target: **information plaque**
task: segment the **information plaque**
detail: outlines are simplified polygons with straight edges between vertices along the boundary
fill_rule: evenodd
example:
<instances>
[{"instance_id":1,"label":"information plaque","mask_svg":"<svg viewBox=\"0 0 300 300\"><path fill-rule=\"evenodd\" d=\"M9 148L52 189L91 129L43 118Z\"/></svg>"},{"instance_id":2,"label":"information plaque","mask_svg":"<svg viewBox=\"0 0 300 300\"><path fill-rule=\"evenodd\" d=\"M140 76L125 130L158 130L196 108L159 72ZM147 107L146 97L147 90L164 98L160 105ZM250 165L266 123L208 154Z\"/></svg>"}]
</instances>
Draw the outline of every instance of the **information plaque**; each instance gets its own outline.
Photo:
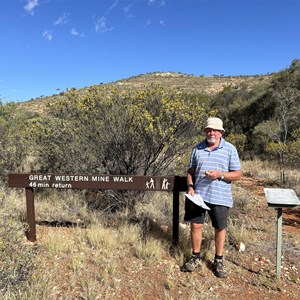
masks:
<instances>
[{"instance_id":1,"label":"information plaque","mask_svg":"<svg viewBox=\"0 0 300 300\"><path fill-rule=\"evenodd\" d=\"M282 212L283 208L290 208L298 206L300 202L294 190L290 189L270 188L265 188L264 190L267 200L268 206L277 209L277 240L276 245L277 243L276 250L276 270L277 278L280 279L281 268L282 248L281 250L282 244Z\"/></svg>"},{"instance_id":2,"label":"information plaque","mask_svg":"<svg viewBox=\"0 0 300 300\"><path fill-rule=\"evenodd\" d=\"M294 190L292 189L269 188L268 188L265 188L264 190L267 200L267 201L269 207L280 208L289 208L297 206L300 204L300 202Z\"/></svg>"}]
</instances>

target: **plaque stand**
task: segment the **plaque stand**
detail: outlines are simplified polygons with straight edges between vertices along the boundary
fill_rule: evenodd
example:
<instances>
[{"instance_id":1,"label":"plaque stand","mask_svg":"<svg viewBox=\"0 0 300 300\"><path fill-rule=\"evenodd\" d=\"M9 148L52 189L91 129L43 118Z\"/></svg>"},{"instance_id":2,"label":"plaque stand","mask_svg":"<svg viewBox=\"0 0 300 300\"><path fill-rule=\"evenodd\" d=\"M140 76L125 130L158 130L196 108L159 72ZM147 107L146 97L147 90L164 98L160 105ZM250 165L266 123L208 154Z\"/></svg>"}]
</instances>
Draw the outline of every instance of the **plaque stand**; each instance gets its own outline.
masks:
<instances>
[{"instance_id":1,"label":"plaque stand","mask_svg":"<svg viewBox=\"0 0 300 300\"><path fill-rule=\"evenodd\" d=\"M281 263L282 253L281 249L282 241L282 208L277 208L277 241L276 245L277 249L276 254L276 274L278 279L280 278L281 270Z\"/></svg>"},{"instance_id":2,"label":"plaque stand","mask_svg":"<svg viewBox=\"0 0 300 300\"><path fill-rule=\"evenodd\" d=\"M300 202L294 190L290 189L281 189L265 188L264 190L267 200L268 206L277 209L277 243L276 248L277 246L276 255L276 271L277 279L279 279L281 274L282 244L282 208L292 208L298 206Z\"/></svg>"}]
</instances>

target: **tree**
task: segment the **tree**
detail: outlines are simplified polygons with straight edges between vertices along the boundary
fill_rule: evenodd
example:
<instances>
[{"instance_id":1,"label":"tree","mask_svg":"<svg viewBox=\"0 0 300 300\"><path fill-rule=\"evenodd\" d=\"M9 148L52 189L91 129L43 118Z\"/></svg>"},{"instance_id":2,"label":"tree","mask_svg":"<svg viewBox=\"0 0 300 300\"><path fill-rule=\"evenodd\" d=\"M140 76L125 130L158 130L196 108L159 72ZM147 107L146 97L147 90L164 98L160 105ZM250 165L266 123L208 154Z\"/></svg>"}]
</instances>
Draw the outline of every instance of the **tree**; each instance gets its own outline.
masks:
<instances>
[{"instance_id":1,"label":"tree","mask_svg":"<svg viewBox=\"0 0 300 300\"><path fill-rule=\"evenodd\" d=\"M240 156L242 156L244 151L245 146L247 138L245 134L239 133L231 133L226 137L226 141L227 140L234 145L235 145Z\"/></svg>"},{"instance_id":2,"label":"tree","mask_svg":"<svg viewBox=\"0 0 300 300\"><path fill-rule=\"evenodd\" d=\"M157 85L150 85L141 90L121 91L115 89L109 90L103 87L93 86L84 94L79 94L74 91L68 91L64 100L53 104L51 108L52 116L43 126L47 129L45 133L40 135L38 139L45 139L49 132L56 132L57 141L52 135L51 143L55 144L63 154L58 157L62 158L60 171L67 167L64 171L71 172L73 167L76 171L94 172L99 171L110 174L137 175L158 175L167 170L178 157L182 156L195 142L195 138L206 117L206 112L200 102L185 96L179 90L169 91ZM53 170L58 168L58 164L49 166ZM78 167L73 166L76 157ZM74 160L70 163L66 163L69 159ZM47 140L47 145L51 142Z\"/></svg>"},{"instance_id":3,"label":"tree","mask_svg":"<svg viewBox=\"0 0 300 300\"><path fill-rule=\"evenodd\" d=\"M167 90L158 85L147 85L143 89L125 91L114 88L110 89L103 86L92 86L83 93L72 90L65 93L64 98L50 105L50 113L45 117L35 120L31 127L31 136L35 136L39 161L43 172L94 173L128 175L174 175L172 171L181 156L192 148L196 141L199 130L202 126L207 114L200 100L186 95L178 90ZM128 195L120 192L118 197L115 193L111 193L117 206L125 205L124 197L128 199ZM137 197L131 197L129 205L132 207Z\"/></svg>"},{"instance_id":4,"label":"tree","mask_svg":"<svg viewBox=\"0 0 300 300\"><path fill-rule=\"evenodd\" d=\"M299 109L300 99L300 61L294 60L289 68L279 73L274 80L270 90L272 97L276 100L272 117L256 126L255 131L257 134L261 133L269 137L269 141L266 146L266 151L271 154L277 156L280 167L280 177L282 182L285 183L285 167L289 164L293 163L294 165L299 160L299 156L294 161L292 153L289 149L291 144L295 143L296 130L299 128L299 121L300 113Z\"/></svg>"},{"instance_id":5,"label":"tree","mask_svg":"<svg viewBox=\"0 0 300 300\"><path fill-rule=\"evenodd\" d=\"M1 145L0 158L0 171L3 176L10 172L20 172L24 171L24 166L29 155L30 143L29 139L27 134L25 134L27 121L32 118L33 118L35 114L30 112L18 109L17 105L13 103L10 103L3 105L0 102L0 141Z\"/></svg>"}]
</instances>

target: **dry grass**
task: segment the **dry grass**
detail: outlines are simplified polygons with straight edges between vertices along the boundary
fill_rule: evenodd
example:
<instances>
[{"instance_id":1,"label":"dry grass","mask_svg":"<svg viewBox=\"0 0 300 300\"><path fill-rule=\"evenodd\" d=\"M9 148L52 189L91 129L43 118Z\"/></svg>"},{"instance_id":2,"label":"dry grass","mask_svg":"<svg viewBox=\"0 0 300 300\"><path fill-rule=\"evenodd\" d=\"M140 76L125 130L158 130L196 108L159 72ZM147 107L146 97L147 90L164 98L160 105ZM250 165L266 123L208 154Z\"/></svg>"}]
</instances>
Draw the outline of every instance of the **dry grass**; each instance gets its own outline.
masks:
<instances>
[{"instance_id":1,"label":"dry grass","mask_svg":"<svg viewBox=\"0 0 300 300\"><path fill-rule=\"evenodd\" d=\"M262 187L254 184L252 179L248 178L249 182L245 181L233 185L235 205L230 214L228 233L226 244L226 255L231 273L236 275L234 282L216 283L205 263L211 260L214 254L213 231L208 218L204 230L202 249L203 262L201 275L180 273L180 267L191 250L189 224L180 223L180 240L179 251L175 257L169 250L172 234L172 195L167 193L148 193L145 198L136 205L134 220L131 212L123 211L104 218L101 212L90 212L83 199L82 194L73 191L59 192L53 191L36 195L36 217L40 220L64 220L87 225L69 228L38 226L37 231L38 242L34 245L26 244L21 226L25 220L25 196L23 191L9 190L2 186L0 193L2 200L0 208L2 217L10 220L11 231L19 237L11 241L18 247L24 249L22 256L16 251L14 260L16 268L3 271L4 262L9 260L9 255L3 256L0 265L2 280L7 281L15 274L16 279L25 256L32 265L30 272L24 273L24 281L12 281L18 285L2 287L1 299L137 299L220 299L217 293L228 295L234 290L238 280L242 282L243 288L249 285L252 289L277 291L280 284L274 281L275 263L273 257L275 249L275 212L267 208L265 200L261 194ZM283 252L284 258L284 285L298 284L300 280L298 270L293 269L293 265L300 252L296 237L285 234ZM244 174L273 182L276 173L267 164L256 161L251 163L243 162ZM246 246L246 253L237 252L234 247L237 242L243 242ZM180 201L180 220L183 220L184 198L182 194ZM8 234L2 223L1 239ZM295 170L291 175L296 180L299 175ZM260 257L265 257L271 262L260 262ZM243 276L250 276L243 282Z\"/></svg>"},{"instance_id":2,"label":"dry grass","mask_svg":"<svg viewBox=\"0 0 300 300\"><path fill-rule=\"evenodd\" d=\"M253 177L257 179L261 182L267 185L280 185L282 186L280 173L280 169L276 162L272 161L262 161L258 159L248 161L243 161L242 164L243 173L248 176ZM297 194L300 194L300 172L292 168L285 168L284 171L286 183L284 187L294 189Z\"/></svg>"},{"instance_id":3,"label":"dry grass","mask_svg":"<svg viewBox=\"0 0 300 300\"><path fill-rule=\"evenodd\" d=\"M70 190L64 190L46 189L41 192L37 193L35 197L35 207L38 220L53 220L61 222L67 221L78 224L87 223L92 217L87 208L87 204L84 200L84 198L81 193Z\"/></svg>"}]
</instances>

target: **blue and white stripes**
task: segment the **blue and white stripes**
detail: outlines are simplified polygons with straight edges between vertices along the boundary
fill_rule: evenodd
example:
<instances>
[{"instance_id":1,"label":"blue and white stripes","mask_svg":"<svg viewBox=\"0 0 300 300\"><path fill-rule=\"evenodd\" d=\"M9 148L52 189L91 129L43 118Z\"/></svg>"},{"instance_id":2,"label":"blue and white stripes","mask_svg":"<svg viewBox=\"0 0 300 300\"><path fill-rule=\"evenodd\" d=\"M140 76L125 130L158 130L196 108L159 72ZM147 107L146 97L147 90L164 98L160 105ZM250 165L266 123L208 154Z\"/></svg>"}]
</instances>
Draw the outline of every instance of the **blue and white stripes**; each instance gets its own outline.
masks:
<instances>
[{"instance_id":1,"label":"blue and white stripes","mask_svg":"<svg viewBox=\"0 0 300 300\"><path fill-rule=\"evenodd\" d=\"M194 183L195 193L200 194L205 202L232 207L233 205L231 186L231 183L223 180L210 180L205 176L204 172L208 170L218 170L222 172L236 171L241 169L240 164L239 157L236 149L233 145L221 138L219 146L212 151L209 149L205 140L198 144L192 151L190 162L188 167L194 169Z\"/></svg>"}]
</instances>

